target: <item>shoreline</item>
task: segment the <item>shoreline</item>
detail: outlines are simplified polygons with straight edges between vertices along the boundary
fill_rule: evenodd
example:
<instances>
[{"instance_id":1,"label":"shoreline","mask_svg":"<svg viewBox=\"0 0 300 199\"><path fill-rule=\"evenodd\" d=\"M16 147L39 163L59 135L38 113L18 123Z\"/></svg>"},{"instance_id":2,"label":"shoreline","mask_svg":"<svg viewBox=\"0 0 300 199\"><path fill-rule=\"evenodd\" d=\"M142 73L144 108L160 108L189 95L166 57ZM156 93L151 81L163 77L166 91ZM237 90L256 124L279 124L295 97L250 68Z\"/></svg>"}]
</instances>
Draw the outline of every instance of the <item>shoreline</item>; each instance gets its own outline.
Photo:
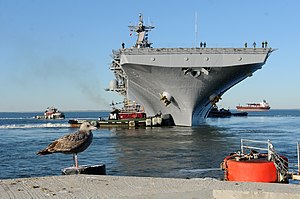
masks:
<instances>
[{"instance_id":1,"label":"shoreline","mask_svg":"<svg viewBox=\"0 0 300 199\"><path fill-rule=\"evenodd\" d=\"M81 175L54 176L42 177L26 178L6 179L0 180L0 198L43 198L47 197L54 198L173 198L203 198L207 199L212 198L219 199L244 198L242 199L258 198L262 199L267 198L289 198L291 199L300 197L300 192L299 185L291 184L241 182L230 182L204 178L181 179L175 178L134 177L128 176L89 175Z\"/></svg>"}]
</instances>

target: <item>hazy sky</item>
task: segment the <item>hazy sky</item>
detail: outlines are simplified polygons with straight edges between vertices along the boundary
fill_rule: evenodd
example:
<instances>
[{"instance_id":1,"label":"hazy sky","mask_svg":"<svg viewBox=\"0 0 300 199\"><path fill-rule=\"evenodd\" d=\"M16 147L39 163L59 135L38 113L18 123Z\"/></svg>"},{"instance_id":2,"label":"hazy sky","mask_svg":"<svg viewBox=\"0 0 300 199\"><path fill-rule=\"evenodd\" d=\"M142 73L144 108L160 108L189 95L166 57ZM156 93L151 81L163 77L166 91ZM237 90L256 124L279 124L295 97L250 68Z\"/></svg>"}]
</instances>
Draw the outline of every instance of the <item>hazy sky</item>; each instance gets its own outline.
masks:
<instances>
[{"instance_id":1,"label":"hazy sky","mask_svg":"<svg viewBox=\"0 0 300 199\"><path fill-rule=\"evenodd\" d=\"M249 102L258 102L265 99L269 102L272 108L300 108L300 66L299 62L300 54L300 1L296 0L285 1L263 0L242 1L238 0L197 0L173 1L169 0L135 1L115 0L111 1L89 0L0 0L0 112L7 111L42 111L49 106L55 106L62 110L97 110L110 109L109 104L112 100L117 101L123 98L112 92L105 92L110 80L115 78L109 69L111 50L120 48L122 41L128 47L134 44L136 38L129 35L128 25L137 23L139 13L143 13L145 23L150 23L156 27L150 34L150 40L154 43L152 47L193 47L195 43L195 12L198 16L198 40L206 41L209 47L243 47L244 41L250 44L255 41L258 45L266 39L272 48L279 48L270 57L266 64L251 77L234 87L225 94L219 106L234 108L238 104L243 104Z\"/></svg>"}]
</instances>

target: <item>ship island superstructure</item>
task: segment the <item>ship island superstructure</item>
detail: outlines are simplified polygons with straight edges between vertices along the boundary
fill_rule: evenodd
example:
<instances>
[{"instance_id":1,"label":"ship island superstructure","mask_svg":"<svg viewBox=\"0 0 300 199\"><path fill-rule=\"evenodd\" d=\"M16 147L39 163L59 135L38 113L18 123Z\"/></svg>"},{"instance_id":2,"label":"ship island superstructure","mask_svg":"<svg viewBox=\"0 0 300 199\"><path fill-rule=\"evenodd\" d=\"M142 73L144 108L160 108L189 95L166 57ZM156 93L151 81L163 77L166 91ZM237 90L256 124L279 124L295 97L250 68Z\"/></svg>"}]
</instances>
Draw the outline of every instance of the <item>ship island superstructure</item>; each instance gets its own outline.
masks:
<instances>
[{"instance_id":1,"label":"ship island superstructure","mask_svg":"<svg viewBox=\"0 0 300 199\"><path fill-rule=\"evenodd\" d=\"M159 112L171 115L176 125L185 126L192 126L201 124L213 105L217 103L221 97L227 90L248 77L252 76L255 71L262 68L273 49L267 47L267 45L261 48L247 48L246 46L242 48L157 48L153 48L151 43L148 38L148 34L154 27L144 25L141 13L139 17L139 22L137 26L129 26L130 30L137 34L137 39L136 44L132 47L126 49L123 43L121 48L117 50L113 50L113 60L109 68L114 72L116 79L111 81L107 90L116 92L128 99L138 101L144 108L145 112L149 115L154 115Z\"/></svg>"}]
</instances>

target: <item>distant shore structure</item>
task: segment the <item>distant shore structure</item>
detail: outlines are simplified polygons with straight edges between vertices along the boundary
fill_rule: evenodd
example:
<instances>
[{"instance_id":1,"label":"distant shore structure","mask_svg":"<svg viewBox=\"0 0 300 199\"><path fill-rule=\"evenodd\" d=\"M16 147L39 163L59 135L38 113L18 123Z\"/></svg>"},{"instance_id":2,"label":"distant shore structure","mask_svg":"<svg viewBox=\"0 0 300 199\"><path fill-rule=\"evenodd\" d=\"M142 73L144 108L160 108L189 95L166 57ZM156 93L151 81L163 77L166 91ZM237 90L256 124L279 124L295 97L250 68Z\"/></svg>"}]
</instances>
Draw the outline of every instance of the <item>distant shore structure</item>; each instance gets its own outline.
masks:
<instances>
[{"instance_id":1,"label":"distant shore structure","mask_svg":"<svg viewBox=\"0 0 300 199\"><path fill-rule=\"evenodd\" d=\"M213 106L220 100L222 95L232 87L248 77L252 76L254 72L262 68L271 54L276 49L268 48L261 48L254 45L252 49L243 47L239 48L208 48L206 42L201 43L203 47L185 48L180 47L174 48L153 48L152 43L149 39L149 32L154 29L154 26L148 26L144 25L142 13L140 14L138 24L129 26L131 33L136 33L137 39L135 44L131 47L127 49L123 43L120 49L113 50L112 59L110 70L115 74L115 79L110 81L107 91L114 91L128 99L133 101L137 101L144 107L146 115L156 115L157 113L170 114L174 120L175 124L179 126L192 126L202 124Z\"/></svg>"}]
</instances>

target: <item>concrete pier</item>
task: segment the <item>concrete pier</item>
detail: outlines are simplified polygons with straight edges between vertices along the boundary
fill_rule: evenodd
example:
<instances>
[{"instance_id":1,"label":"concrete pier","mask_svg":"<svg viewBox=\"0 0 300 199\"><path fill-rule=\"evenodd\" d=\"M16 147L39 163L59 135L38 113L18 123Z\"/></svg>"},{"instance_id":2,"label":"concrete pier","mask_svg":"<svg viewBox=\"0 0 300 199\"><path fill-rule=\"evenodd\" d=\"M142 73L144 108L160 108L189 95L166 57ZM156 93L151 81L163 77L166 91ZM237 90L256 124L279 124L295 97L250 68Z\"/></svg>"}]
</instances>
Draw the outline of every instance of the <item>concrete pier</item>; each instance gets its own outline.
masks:
<instances>
[{"instance_id":1,"label":"concrete pier","mask_svg":"<svg viewBox=\"0 0 300 199\"><path fill-rule=\"evenodd\" d=\"M101 176L103 175L81 175L53 176L49 177L10 179L0 180L0 199L13 198L23 199L32 198L120 198L171 198L173 199L180 198L230 199L235 198L252 199L256 198L263 199L279 199L286 198L293 199L300 198L300 185L261 183L253 183L231 182L218 181L213 179L185 179L163 178L139 177Z\"/></svg>"}]
</instances>

